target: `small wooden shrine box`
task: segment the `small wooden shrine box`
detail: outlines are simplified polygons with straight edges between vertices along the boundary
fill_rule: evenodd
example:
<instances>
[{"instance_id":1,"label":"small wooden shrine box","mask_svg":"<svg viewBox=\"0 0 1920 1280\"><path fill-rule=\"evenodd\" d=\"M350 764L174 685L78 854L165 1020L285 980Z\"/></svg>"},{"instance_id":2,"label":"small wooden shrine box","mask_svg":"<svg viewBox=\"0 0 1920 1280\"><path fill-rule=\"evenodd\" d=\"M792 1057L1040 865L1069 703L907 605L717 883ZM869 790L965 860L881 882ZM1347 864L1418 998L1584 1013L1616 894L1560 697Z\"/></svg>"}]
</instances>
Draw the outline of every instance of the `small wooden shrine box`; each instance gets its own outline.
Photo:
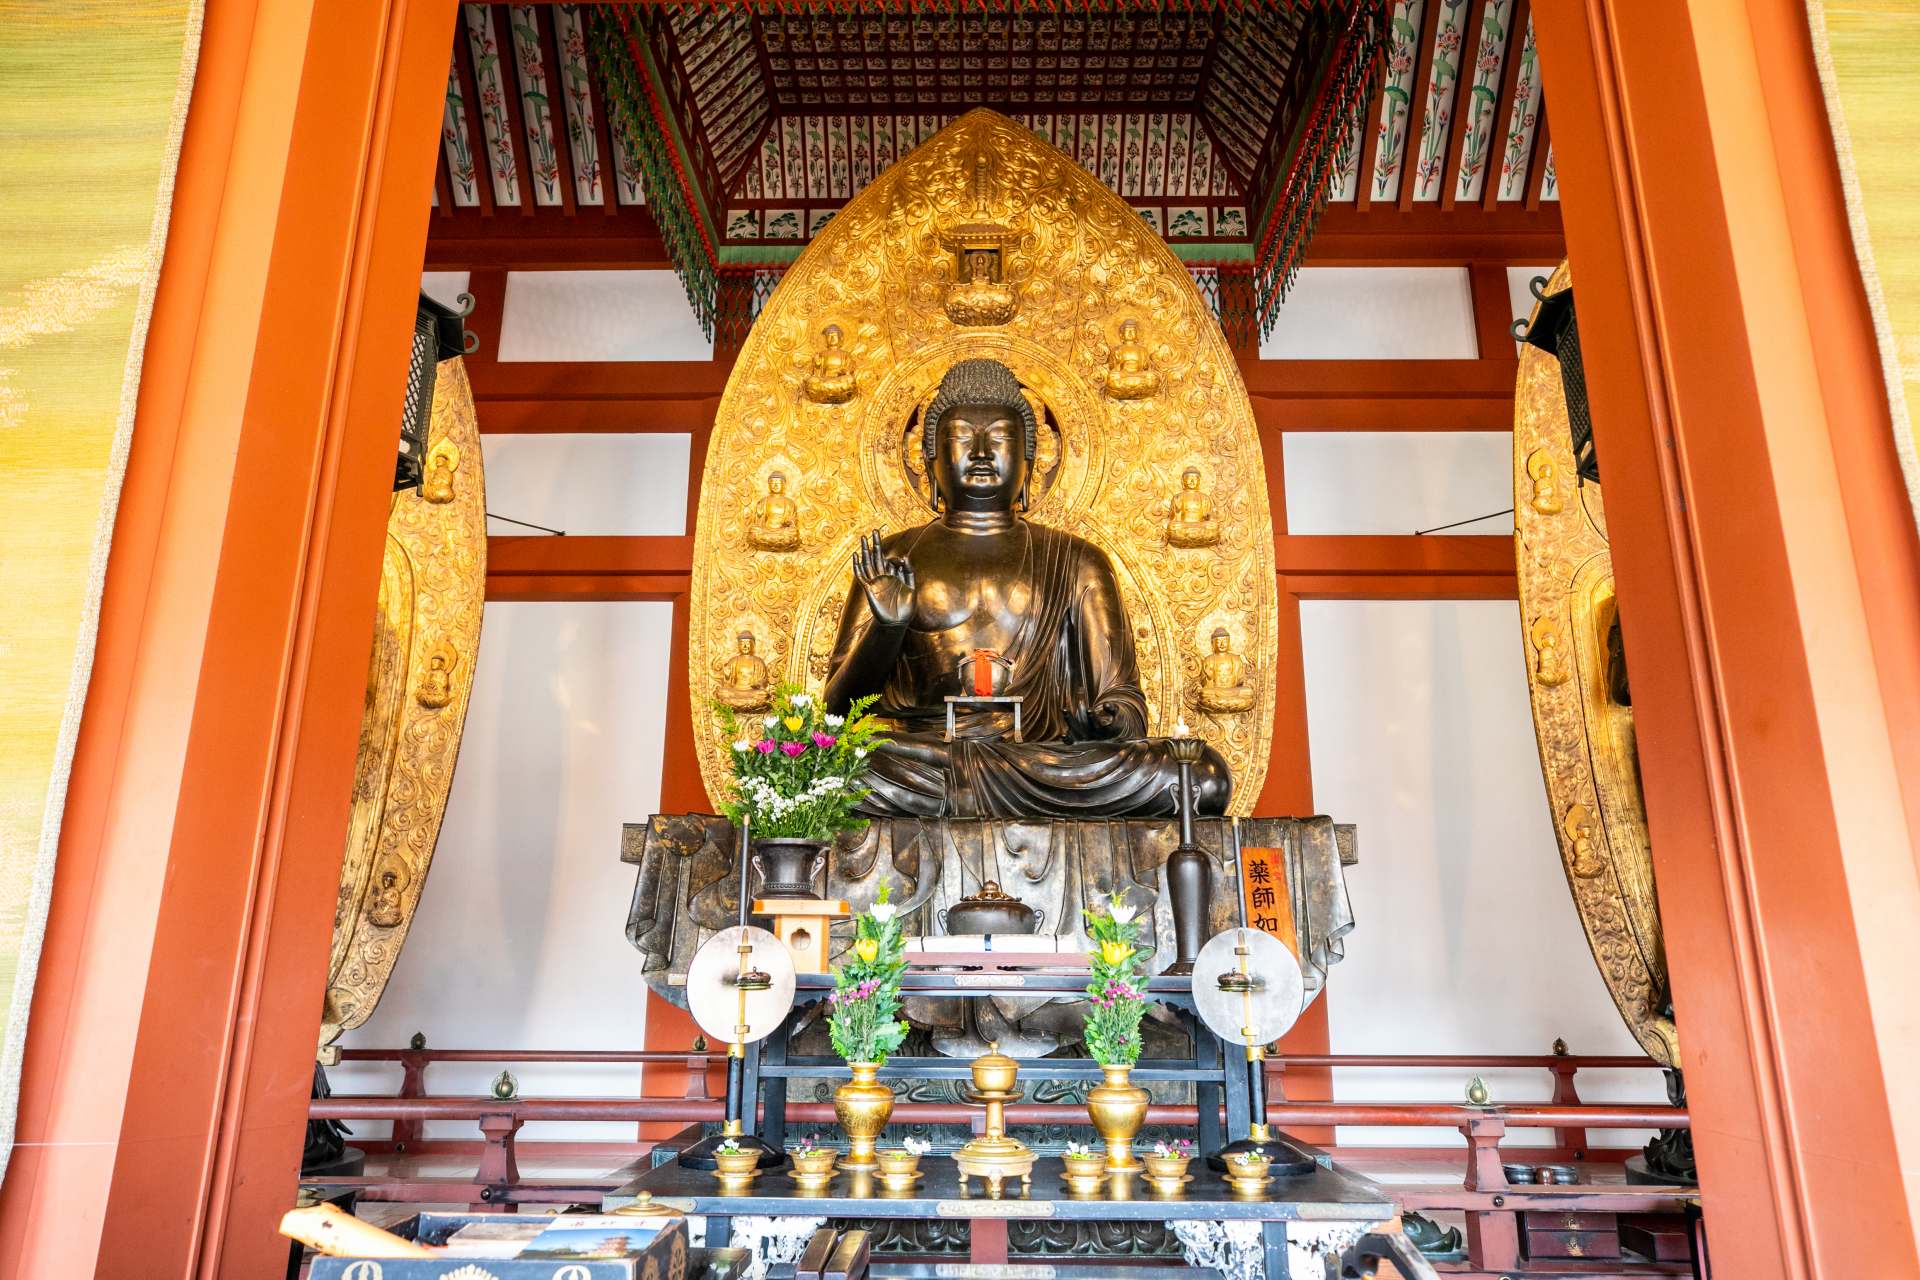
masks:
<instances>
[{"instance_id":1,"label":"small wooden shrine box","mask_svg":"<svg viewBox=\"0 0 1920 1280\"><path fill-rule=\"evenodd\" d=\"M753 915L769 917L774 932L788 950L798 974L828 972L828 935L832 921L852 914L846 900L791 898L754 899L751 905Z\"/></svg>"}]
</instances>

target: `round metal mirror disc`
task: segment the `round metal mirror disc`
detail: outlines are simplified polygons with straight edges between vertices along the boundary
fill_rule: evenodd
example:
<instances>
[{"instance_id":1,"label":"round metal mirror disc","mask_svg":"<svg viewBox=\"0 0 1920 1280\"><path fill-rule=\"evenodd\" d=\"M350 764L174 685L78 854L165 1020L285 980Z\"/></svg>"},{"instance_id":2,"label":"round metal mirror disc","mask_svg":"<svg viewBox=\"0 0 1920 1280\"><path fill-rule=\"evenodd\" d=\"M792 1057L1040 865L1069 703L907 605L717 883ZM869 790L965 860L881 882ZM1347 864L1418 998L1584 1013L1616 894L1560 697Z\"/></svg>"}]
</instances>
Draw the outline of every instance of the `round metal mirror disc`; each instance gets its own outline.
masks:
<instances>
[{"instance_id":1,"label":"round metal mirror disc","mask_svg":"<svg viewBox=\"0 0 1920 1280\"><path fill-rule=\"evenodd\" d=\"M1200 1017L1215 1034L1232 1043L1265 1045L1279 1038L1294 1024L1303 1008L1304 982L1299 963L1285 944L1263 931L1235 928L1215 936L1199 951L1192 976L1194 997ZM1240 948L1244 945L1248 952L1244 971L1259 984L1249 993L1219 988L1221 975L1242 973Z\"/></svg>"},{"instance_id":2,"label":"round metal mirror disc","mask_svg":"<svg viewBox=\"0 0 1920 1280\"><path fill-rule=\"evenodd\" d=\"M689 967L686 987L689 1009L697 1025L712 1041L751 1043L770 1035L791 1010L797 975L787 948L769 931L753 926L733 926L715 933L695 955ZM735 981L741 968L740 945L744 934L751 945L748 967L771 977L768 988L745 991L745 1018L740 1018L740 991ZM748 1030L737 1035L736 1026L744 1021Z\"/></svg>"}]
</instances>

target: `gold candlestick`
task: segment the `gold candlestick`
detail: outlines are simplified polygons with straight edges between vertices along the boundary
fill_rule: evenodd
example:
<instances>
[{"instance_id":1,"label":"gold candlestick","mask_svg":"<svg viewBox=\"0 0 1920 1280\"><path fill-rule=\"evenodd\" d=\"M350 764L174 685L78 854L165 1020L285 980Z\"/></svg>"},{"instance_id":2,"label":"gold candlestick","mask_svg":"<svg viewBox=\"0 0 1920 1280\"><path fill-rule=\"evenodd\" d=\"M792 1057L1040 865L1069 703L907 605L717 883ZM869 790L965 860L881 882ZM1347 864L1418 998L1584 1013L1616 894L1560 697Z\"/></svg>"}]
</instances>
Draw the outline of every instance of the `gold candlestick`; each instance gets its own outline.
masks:
<instances>
[{"instance_id":1,"label":"gold candlestick","mask_svg":"<svg viewBox=\"0 0 1920 1280\"><path fill-rule=\"evenodd\" d=\"M972 1072L974 1086L966 1101L982 1104L987 1110L982 1132L953 1155L960 1174L960 1189L965 1193L969 1177L978 1177L985 1181L992 1196L998 1198L1007 1179L1019 1178L1023 1193L1030 1190L1035 1155L1025 1144L1005 1133L1005 1105L1023 1096L1016 1088L1018 1063L997 1051L997 1042L990 1042L990 1052L973 1061Z\"/></svg>"}]
</instances>

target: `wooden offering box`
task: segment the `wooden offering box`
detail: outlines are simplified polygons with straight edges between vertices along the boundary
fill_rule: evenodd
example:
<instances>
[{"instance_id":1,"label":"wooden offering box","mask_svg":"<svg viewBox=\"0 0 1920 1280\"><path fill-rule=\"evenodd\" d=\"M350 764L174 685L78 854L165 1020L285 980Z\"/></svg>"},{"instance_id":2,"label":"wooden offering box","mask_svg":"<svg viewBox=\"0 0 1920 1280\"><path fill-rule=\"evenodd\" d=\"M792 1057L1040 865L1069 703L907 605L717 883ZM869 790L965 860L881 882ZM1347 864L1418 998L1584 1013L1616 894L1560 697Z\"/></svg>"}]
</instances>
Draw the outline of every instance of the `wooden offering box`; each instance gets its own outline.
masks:
<instances>
[{"instance_id":1,"label":"wooden offering box","mask_svg":"<svg viewBox=\"0 0 1920 1280\"><path fill-rule=\"evenodd\" d=\"M569 1280L640 1280L644 1277L685 1276L688 1272L688 1230L682 1216L642 1216L422 1213L391 1228L395 1234L428 1246L443 1246L459 1229L474 1224L524 1224L530 1221L566 1229L581 1252L573 1255L545 1252L538 1257L484 1257L450 1253L440 1258L372 1259L318 1255L311 1262L310 1280L469 1280L480 1274L499 1280L551 1280L563 1269ZM618 1240L628 1256L615 1258L597 1256L595 1236Z\"/></svg>"},{"instance_id":2,"label":"wooden offering box","mask_svg":"<svg viewBox=\"0 0 1920 1280\"><path fill-rule=\"evenodd\" d=\"M754 900L751 904L753 915L771 918L774 933L787 948L797 973L828 973L828 931L833 920L851 915L848 903L842 900L773 898Z\"/></svg>"}]
</instances>

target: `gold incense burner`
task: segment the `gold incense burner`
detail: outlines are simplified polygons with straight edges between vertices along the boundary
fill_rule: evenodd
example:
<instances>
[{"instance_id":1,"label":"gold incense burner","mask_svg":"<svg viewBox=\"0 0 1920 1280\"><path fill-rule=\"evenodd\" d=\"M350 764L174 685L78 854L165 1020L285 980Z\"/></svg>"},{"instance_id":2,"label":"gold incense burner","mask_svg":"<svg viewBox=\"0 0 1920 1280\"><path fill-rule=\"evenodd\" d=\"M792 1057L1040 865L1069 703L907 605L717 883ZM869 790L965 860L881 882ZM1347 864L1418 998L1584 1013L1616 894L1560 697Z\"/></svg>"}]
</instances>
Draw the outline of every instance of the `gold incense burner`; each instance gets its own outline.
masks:
<instances>
[{"instance_id":1,"label":"gold incense burner","mask_svg":"<svg viewBox=\"0 0 1920 1280\"><path fill-rule=\"evenodd\" d=\"M1031 1173L1037 1157L1025 1144L1005 1133L1005 1105L1023 1096L1016 1088L1018 1062L997 1050L997 1042L989 1042L989 1052L973 1061L971 1070L974 1086L965 1101L985 1105L984 1132L953 1154L959 1171L961 1192L966 1192L969 1177L980 1177L987 1185L991 1196L998 1198L1006 1181L1019 1178L1023 1193L1031 1189Z\"/></svg>"}]
</instances>

